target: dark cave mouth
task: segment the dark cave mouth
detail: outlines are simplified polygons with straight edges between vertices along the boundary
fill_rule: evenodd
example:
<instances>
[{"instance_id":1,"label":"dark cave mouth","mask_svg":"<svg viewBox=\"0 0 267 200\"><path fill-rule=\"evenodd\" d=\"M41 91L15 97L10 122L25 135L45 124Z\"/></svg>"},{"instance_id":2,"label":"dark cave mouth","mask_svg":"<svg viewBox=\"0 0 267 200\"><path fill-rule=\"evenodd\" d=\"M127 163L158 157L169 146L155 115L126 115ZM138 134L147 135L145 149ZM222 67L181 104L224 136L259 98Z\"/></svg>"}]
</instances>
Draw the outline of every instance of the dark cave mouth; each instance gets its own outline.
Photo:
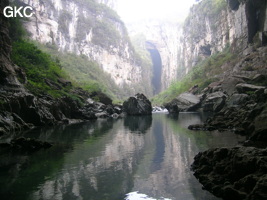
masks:
<instances>
[{"instance_id":1,"label":"dark cave mouth","mask_svg":"<svg viewBox=\"0 0 267 200\"><path fill-rule=\"evenodd\" d=\"M157 49L150 49L149 51L150 53L153 65L152 69L153 73L152 80L153 91L153 95L160 93L161 89L161 80L162 68L162 64L161 57Z\"/></svg>"},{"instance_id":2,"label":"dark cave mouth","mask_svg":"<svg viewBox=\"0 0 267 200\"><path fill-rule=\"evenodd\" d=\"M153 43L149 42L147 42L147 50L149 51L152 61L153 66L152 67L152 75L153 73L152 79L153 95L155 95L161 92L161 88L162 84L161 85L162 67L162 62L161 57L159 52Z\"/></svg>"}]
</instances>

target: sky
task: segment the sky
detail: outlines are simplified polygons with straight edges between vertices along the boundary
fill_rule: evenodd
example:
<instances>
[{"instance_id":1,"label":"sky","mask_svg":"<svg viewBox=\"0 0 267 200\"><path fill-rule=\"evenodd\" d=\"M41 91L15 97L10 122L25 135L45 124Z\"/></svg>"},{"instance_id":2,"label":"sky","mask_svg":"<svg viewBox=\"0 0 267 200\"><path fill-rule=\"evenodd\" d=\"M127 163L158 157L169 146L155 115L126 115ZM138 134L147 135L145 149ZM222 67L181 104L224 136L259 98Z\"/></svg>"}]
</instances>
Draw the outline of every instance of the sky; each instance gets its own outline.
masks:
<instances>
[{"instance_id":1,"label":"sky","mask_svg":"<svg viewBox=\"0 0 267 200\"><path fill-rule=\"evenodd\" d=\"M123 21L128 22L136 21L144 19L163 19L161 20L169 19L173 19L182 20L186 17L190 7L195 3L195 0L118 0L118 12L121 17Z\"/></svg>"}]
</instances>

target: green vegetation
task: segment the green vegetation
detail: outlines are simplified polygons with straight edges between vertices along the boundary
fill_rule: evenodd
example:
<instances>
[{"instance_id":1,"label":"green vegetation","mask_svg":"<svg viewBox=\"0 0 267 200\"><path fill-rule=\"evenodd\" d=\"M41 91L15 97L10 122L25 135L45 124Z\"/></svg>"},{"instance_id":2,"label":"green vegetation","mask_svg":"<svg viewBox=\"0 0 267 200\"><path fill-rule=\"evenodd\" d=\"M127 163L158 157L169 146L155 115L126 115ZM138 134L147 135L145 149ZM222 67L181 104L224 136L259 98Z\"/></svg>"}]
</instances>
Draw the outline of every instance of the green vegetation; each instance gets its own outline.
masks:
<instances>
[{"instance_id":1,"label":"green vegetation","mask_svg":"<svg viewBox=\"0 0 267 200\"><path fill-rule=\"evenodd\" d=\"M75 99L79 99L76 95L69 93L72 88L71 84L67 84L66 86L62 86L58 81L60 79L68 79L68 77L62 70L60 65L59 60L53 60L51 56L43 52L34 45L34 44L24 38L27 38L27 33L22 25L21 18L10 18L9 21L10 25L9 30L12 43L12 49L11 58L14 63L20 67L24 69L27 79L26 88L34 94L39 95L48 94L54 97L69 96ZM19 80L23 83L25 80Z\"/></svg>"},{"instance_id":2,"label":"green vegetation","mask_svg":"<svg viewBox=\"0 0 267 200\"><path fill-rule=\"evenodd\" d=\"M93 0L77 0L77 3L80 4L80 7L84 7L90 11L88 15L86 16L81 12L78 17L77 30L79 30L76 35L76 41L80 42L85 39L87 34L89 30L92 30L92 43L100 46L108 50L111 46L114 47L118 47L123 39L125 44L128 43L130 44L130 39L128 38L128 34L125 26L116 12L104 4L100 4ZM71 22L72 18L71 14L67 11L63 11L59 17L59 25L60 30L64 33L68 33L68 26ZM133 50L132 45L130 50Z\"/></svg>"},{"instance_id":3,"label":"green vegetation","mask_svg":"<svg viewBox=\"0 0 267 200\"><path fill-rule=\"evenodd\" d=\"M61 52L57 50L57 48L53 45L44 45L37 43L35 44L43 51L50 55L52 55L54 60L60 60L60 65L63 71L68 74L69 78L73 83L75 85L81 87L85 90L89 92L100 91L106 94L113 99L116 100L123 98L125 95L118 87L110 76L110 75L103 71L99 65L99 64L94 61L88 60L87 56L81 55L76 55L72 53Z\"/></svg>"},{"instance_id":4,"label":"green vegetation","mask_svg":"<svg viewBox=\"0 0 267 200\"><path fill-rule=\"evenodd\" d=\"M33 93L37 95L44 94L49 94L54 97L59 97L63 95L68 95L71 86L67 87L62 87L58 82L58 78L67 78L66 74L60 69L60 65L55 61L53 61L51 57L47 54L41 51L33 44L25 40L19 40L14 42L12 46L13 50L11 56L12 61L24 69L28 80L26 87Z\"/></svg>"},{"instance_id":5,"label":"green vegetation","mask_svg":"<svg viewBox=\"0 0 267 200\"><path fill-rule=\"evenodd\" d=\"M152 100L153 104L162 104L170 101L176 97L180 94L188 90L195 85L198 85L200 90L205 88L206 87L211 83L218 80L218 76L223 72L222 65L228 62L228 63L233 62L236 60L236 55L232 54L230 51L230 47L226 47L222 52L215 54L203 61L196 65L182 80L172 83L170 87L166 90L153 98Z\"/></svg>"},{"instance_id":6,"label":"green vegetation","mask_svg":"<svg viewBox=\"0 0 267 200\"><path fill-rule=\"evenodd\" d=\"M146 48L145 44L147 39L146 38L144 34L138 34L133 36L132 35L131 39L133 46L135 50L136 56L141 63L142 66L149 67L151 70L152 64L152 62L151 57L149 53Z\"/></svg>"},{"instance_id":7,"label":"green vegetation","mask_svg":"<svg viewBox=\"0 0 267 200\"><path fill-rule=\"evenodd\" d=\"M99 45L104 48L108 50L110 46L113 46L118 47L119 45L120 35L114 25L107 21L97 21L97 23L93 29L93 35L92 42L95 44Z\"/></svg>"},{"instance_id":8,"label":"green vegetation","mask_svg":"<svg viewBox=\"0 0 267 200\"><path fill-rule=\"evenodd\" d=\"M26 31L25 30L21 23L20 19L17 17L13 17L15 18L10 18L9 22L10 24L9 31L9 35L12 41L16 41L22 38L26 35Z\"/></svg>"},{"instance_id":9,"label":"green vegetation","mask_svg":"<svg viewBox=\"0 0 267 200\"><path fill-rule=\"evenodd\" d=\"M203 14L209 17L216 17L222 10L226 10L227 6L227 2L224 0L203 0L200 4L199 8L198 6L198 11L205 13Z\"/></svg>"},{"instance_id":10,"label":"green vegetation","mask_svg":"<svg viewBox=\"0 0 267 200\"><path fill-rule=\"evenodd\" d=\"M216 24L220 21L222 17L221 13L222 11L227 9L227 4L225 0L203 0L198 4L192 7L191 10L190 14L188 16L185 20L184 25L184 29L192 28L191 30L187 30L189 42L193 43L200 40L198 39L201 39L201 33L203 33L208 32L204 29L206 29L206 26L202 23L206 22L206 18L208 18L211 23L211 29L214 33L216 30Z\"/></svg>"},{"instance_id":11,"label":"green vegetation","mask_svg":"<svg viewBox=\"0 0 267 200\"><path fill-rule=\"evenodd\" d=\"M105 18L109 18L110 19L118 22L122 22L118 14L113 10L104 4L101 4L97 2L94 0L76 0L76 2L81 4L82 6L87 8L93 13L97 15L102 16Z\"/></svg>"},{"instance_id":12,"label":"green vegetation","mask_svg":"<svg viewBox=\"0 0 267 200\"><path fill-rule=\"evenodd\" d=\"M154 97L151 101L155 104L161 104L170 101L176 97L180 94L188 90L195 85L199 86L200 90L205 88L212 82L216 81L220 75L223 71L222 66L225 63L234 61L236 57L230 51L230 47L228 46L222 52L214 54L208 58L202 61L200 57L198 64L192 69L189 72L183 79L177 82L172 83L170 87L165 91ZM202 39L202 34L207 32L206 28L207 26L203 24L206 20L208 18L210 22L210 26L211 30L214 34L218 34L216 30L218 26L216 25L221 19L222 15L221 13L227 9L227 2L224 0L202 0L200 3L192 7L189 15L186 19L184 23L184 30L187 34L187 42L191 43L193 47L194 44ZM183 65L179 66L180 71L185 71ZM189 62L193 62L192 60Z\"/></svg>"},{"instance_id":13,"label":"green vegetation","mask_svg":"<svg viewBox=\"0 0 267 200\"><path fill-rule=\"evenodd\" d=\"M205 16L210 18L214 17L216 18L220 16L218 16L222 11L227 9L227 2L224 0L204 0L200 2L200 3L193 7L194 11L197 15L200 15ZM190 19L192 16L188 16L188 17L186 20L186 21ZM191 13L192 15L192 12Z\"/></svg>"},{"instance_id":14,"label":"green vegetation","mask_svg":"<svg viewBox=\"0 0 267 200\"><path fill-rule=\"evenodd\" d=\"M35 43L41 50L52 56L54 60L60 61L60 65L63 71L68 75L70 80L76 85L81 87L86 90L90 92L96 91L100 91L106 94L114 100L114 103L121 103L121 100L127 98L134 93L134 88L136 92L137 91L142 92L150 96L152 95L151 87L150 82L151 73L151 69L152 64L149 53L145 49L145 38L142 36L133 38L134 51L135 57L138 62L142 67L142 71L143 81L137 84L130 87L126 85L123 86L123 88L119 88L115 83L109 74L103 71L99 65L99 64L94 61L89 60L85 55L76 55L71 53L61 52L58 51L56 46L50 44L44 45L37 43ZM137 42L142 43L142 46Z\"/></svg>"},{"instance_id":15,"label":"green vegetation","mask_svg":"<svg viewBox=\"0 0 267 200\"><path fill-rule=\"evenodd\" d=\"M109 51L113 47L124 49L120 44L128 44L130 55L134 63L141 65L144 70L142 70L144 81L131 86L123 85L123 88L119 88L109 74L105 73L96 61L89 60L85 55L77 55L65 52L59 52L57 47L54 42L55 38L51 35L53 42L45 45L28 40L27 34L21 22L23 19L15 18L11 19L10 31L12 34L13 47L12 58L13 62L26 71L27 80L26 87L33 93L37 95L49 94L55 97L60 97L65 94L74 98L78 98L71 93L74 87L80 87L89 92L100 91L106 94L115 101L118 102L132 94L137 90L147 94L151 94L151 86L147 84L151 73L151 61L147 51L143 49L139 49L135 50L130 40L125 26L115 11L103 4L99 4L93 0L76 0L80 7L85 8L90 11L85 16L81 11L78 17L77 30L75 41L79 42L83 41L89 33L92 33L91 38L92 45L100 46ZM64 34L66 33L65 37L68 39L69 25L73 19L72 13L64 9L59 16L59 31ZM67 87L63 86L59 79L70 80L71 82ZM21 83L26 80L21 79Z\"/></svg>"}]
</instances>

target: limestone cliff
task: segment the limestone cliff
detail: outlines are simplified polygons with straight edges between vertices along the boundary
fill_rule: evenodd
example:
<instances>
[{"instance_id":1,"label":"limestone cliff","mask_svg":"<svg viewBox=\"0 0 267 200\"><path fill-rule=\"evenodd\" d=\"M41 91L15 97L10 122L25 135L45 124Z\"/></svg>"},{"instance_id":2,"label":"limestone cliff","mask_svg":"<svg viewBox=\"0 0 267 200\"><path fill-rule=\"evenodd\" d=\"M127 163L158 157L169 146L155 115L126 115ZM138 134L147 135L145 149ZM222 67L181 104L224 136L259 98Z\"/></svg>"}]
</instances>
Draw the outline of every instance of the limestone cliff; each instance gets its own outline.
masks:
<instances>
[{"instance_id":1,"label":"limestone cliff","mask_svg":"<svg viewBox=\"0 0 267 200\"><path fill-rule=\"evenodd\" d=\"M118 1L116 0L97 0L98 3L101 3L106 5L112 9L116 11L117 11L118 7Z\"/></svg>"},{"instance_id":2,"label":"limestone cliff","mask_svg":"<svg viewBox=\"0 0 267 200\"><path fill-rule=\"evenodd\" d=\"M4 1L1 1L0 9L1 7L0 14L0 22L1 26L0 35L1 40L0 41L0 91L6 88L10 90L23 90L23 88L17 78L18 77L20 72L22 73L19 69L19 68L14 65L11 61L10 57L11 47L11 42L9 37L8 26L8 19L4 16L2 12L4 7L8 5L10 5L9 4L8 0L3 0Z\"/></svg>"},{"instance_id":3,"label":"limestone cliff","mask_svg":"<svg viewBox=\"0 0 267 200\"><path fill-rule=\"evenodd\" d=\"M105 3L111 7L115 7L115 1L75 0L48 0L44 1L38 0L20 0L18 1L31 6L34 8L34 16L29 19L24 21L25 25L32 39L45 44L55 45L59 51L65 51L74 53L78 55L86 55L88 59L96 61L104 71L111 75L112 78L118 86L122 88L126 86L135 91L134 85L138 84L142 82L142 70L140 65L140 61L136 58L134 50L128 38L127 31L123 23L115 12L102 3Z\"/></svg>"},{"instance_id":4,"label":"limestone cliff","mask_svg":"<svg viewBox=\"0 0 267 200\"><path fill-rule=\"evenodd\" d=\"M183 31L183 35L181 39L182 42L178 45L181 51L179 62L179 66L184 66L186 74L199 61L204 59L209 56L221 51L229 44L234 52L247 52L252 45L258 47L266 44L267 19L265 16L267 7L266 6L266 0L255 0L257 1L247 0L242 1L234 0L204 0L192 7L189 15L184 24Z\"/></svg>"},{"instance_id":5,"label":"limestone cliff","mask_svg":"<svg viewBox=\"0 0 267 200\"><path fill-rule=\"evenodd\" d=\"M138 21L134 23L126 24L129 31L130 35L135 35L141 32L145 35L147 42L146 46L147 50L151 52L152 61L156 57L159 57L157 62L162 62L156 67L154 62L154 70L153 74L154 78L154 82L152 79L152 83L154 87L154 95L168 88L173 80L176 80L177 76L177 72L178 66L177 58L179 54L178 50L179 38L178 36L181 35L181 24L171 21L163 21L155 20L149 19L151 20ZM157 56L153 53L159 54Z\"/></svg>"},{"instance_id":6,"label":"limestone cliff","mask_svg":"<svg viewBox=\"0 0 267 200\"><path fill-rule=\"evenodd\" d=\"M144 33L149 43L159 52L162 63L161 75L159 79L161 83L160 91L166 89L173 81L180 80L186 74L199 62L212 55L222 51L225 47L230 46L233 53L242 53L247 54L256 47L266 45L267 41L267 35L266 0L203 0L191 7L189 14L183 25L167 21L146 21L128 25L130 34L135 34L138 30ZM152 49L150 44L148 49Z\"/></svg>"}]
</instances>

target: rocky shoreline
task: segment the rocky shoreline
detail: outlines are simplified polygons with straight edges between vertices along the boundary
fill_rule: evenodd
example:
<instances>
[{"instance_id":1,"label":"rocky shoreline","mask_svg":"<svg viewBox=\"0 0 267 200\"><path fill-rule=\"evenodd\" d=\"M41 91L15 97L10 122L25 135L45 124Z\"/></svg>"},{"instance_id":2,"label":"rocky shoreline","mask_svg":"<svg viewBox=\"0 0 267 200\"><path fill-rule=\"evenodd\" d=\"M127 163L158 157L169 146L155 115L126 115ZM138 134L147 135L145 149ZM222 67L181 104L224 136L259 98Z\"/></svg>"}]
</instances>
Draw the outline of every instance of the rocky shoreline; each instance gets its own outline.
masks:
<instances>
[{"instance_id":1,"label":"rocky shoreline","mask_svg":"<svg viewBox=\"0 0 267 200\"><path fill-rule=\"evenodd\" d=\"M84 99L83 105L80 105L79 102L67 97L58 98L56 99L49 96L37 97L29 93L23 92L10 94L6 93L7 94L0 93L1 104L0 121L0 135L7 134L11 132L21 131L26 130L35 126L54 125L59 124L68 124L80 122L87 120L93 120L99 118L104 118L111 117L115 118L119 117L122 113L122 106L118 105L113 105L111 99L110 99L102 94L103 100L102 101L101 97L99 102L94 101L89 94L81 90L75 91L81 93L81 99Z\"/></svg>"},{"instance_id":2,"label":"rocky shoreline","mask_svg":"<svg viewBox=\"0 0 267 200\"><path fill-rule=\"evenodd\" d=\"M224 199L231 200L262 200L267 198L267 173L266 175L267 167L267 149L261 149L253 147L235 147L233 148L221 148L211 149L200 153L194 158L194 162L192 165L192 169L196 177L203 186L204 189L209 191L215 195Z\"/></svg>"},{"instance_id":3,"label":"rocky shoreline","mask_svg":"<svg viewBox=\"0 0 267 200\"><path fill-rule=\"evenodd\" d=\"M239 60L231 66L226 66L230 69L224 72L221 76L219 81L211 83L208 87L200 92L197 85L191 88L188 92L184 93L165 105L170 113L177 113L187 111L213 112L213 116L209 118L202 124L193 124L188 126L188 129L195 131L201 130L208 131L231 131L236 134L246 135L247 139L243 144L233 148L220 148L212 149L202 152L195 156L192 166L192 170L204 189L209 191L215 195L226 200L236 200L240 199L251 200L256 200L267 199L267 178L266 174L267 164L267 87L267 70L265 60L267 57L267 47L261 47L256 49L250 48L240 54Z\"/></svg>"},{"instance_id":4,"label":"rocky shoreline","mask_svg":"<svg viewBox=\"0 0 267 200\"><path fill-rule=\"evenodd\" d=\"M48 96L45 98L40 98L28 93L17 93L10 96L4 95L6 96L0 95L0 96L6 100L1 106L4 111L0 111L0 137L3 136L8 135L13 132L20 132L39 126L62 124L70 124L93 120L100 118L111 118L115 119L129 115L152 115L152 109L151 102L142 94L137 94L124 102L123 105L113 105L112 100L102 93L94 93L89 96L86 92L81 90L83 93L84 98L87 97L86 101L82 106L72 99L66 97L58 99L54 99ZM15 137L9 142L0 142L0 151L10 151L20 153L32 153L41 149L45 149L50 148L53 144L34 139L21 137ZM97 96L98 102L89 97L94 97Z\"/></svg>"},{"instance_id":5,"label":"rocky shoreline","mask_svg":"<svg viewBox=\"0 0 267 200\"><path fill-rule=\"evenodd\" d=\"M244 55L240 54L240 60L231 66L227 66L230 70L221 75L220 80L212 83L206 88L200 91L197 85L193 87L187 92L181 94L170 102L165 104L166 109L168 109L169 113L176 113L190 111L195 111L210 112L214 113L213 117L208 119L204 124L198 124L188 126L189 130L217 130L222 131L227 130L231 130L235 133L239 134L246 135L253 141L267 142L267 138L266 134L267 130L267 125L266 121L267 113L267 89L266 85L267 81L267 69L264 60L267 56L267 47L261 47L250 51ZM245 69L249 64L250 70Z\"/></svg>"}]
</instances>

